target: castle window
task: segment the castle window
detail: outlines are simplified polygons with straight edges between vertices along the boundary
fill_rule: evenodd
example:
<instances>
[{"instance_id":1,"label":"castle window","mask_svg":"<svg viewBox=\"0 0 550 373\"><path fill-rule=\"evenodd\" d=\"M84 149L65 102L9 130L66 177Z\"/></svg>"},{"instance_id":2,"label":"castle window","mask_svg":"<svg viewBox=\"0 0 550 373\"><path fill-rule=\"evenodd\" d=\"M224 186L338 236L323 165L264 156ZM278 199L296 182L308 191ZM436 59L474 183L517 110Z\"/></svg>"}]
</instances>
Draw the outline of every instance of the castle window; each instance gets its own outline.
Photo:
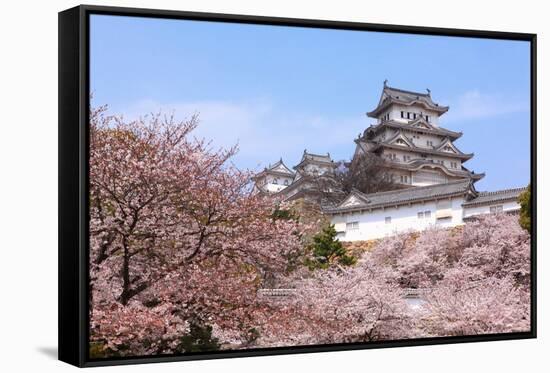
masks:
<instances>
[{"instance_id":1,"label":"castle window","mask_svg":"<svg viewBox=\"0 0 550 373\"><path fill-rule=\"evenodd\" d=\"M417 118L417 114L415 112L413 115L414 120L415 119Z\"/></svg>"},{"instance_id":2,"label":"castle window","mask_svg":"<svg viewBox=\"0 0 550 373\"><path fill-rule=\"evenodd\" d=\"M408 176L406 175L400 175L400 182L406 184L408 184Z\"/></svg>"},{"instance_id":3,"label":"castle window","mask_svg":"<svg viewBox=\"0 0 550 373\"><path fill-rule=\"evenodd\" d=\"M407 119L410 119L410 114L412 113L408 112L407 113Z\"/></svg>"},{"instance_id":4,"label":"castle window","mask_svg":"<svg viewBox=\"0 0 550 373\"><path fill-rule=\"evenodd\" d=\"M428 115L425 116L427 122L431 121L430 120Z\"/></svg>"},{"instance_id":5,"label":"castle window","mask_svg":"<svg viewBox=\"0 0 550 373\"><path fill-rule=\"evenodd\" d=\"M418 219L423 219L424 217L424 212L418 212L417 215Z\"/></svg>"},{"instance_id":6,"label":"castle window","mask_svg":"<svg viewBox=\"0 0 550 373\"><path fill-rule=\"evenodd\" d=\"M404 118L404 111L401 111L401 118Z\"/></svg>"},{"instance_id":7,"label":"castle window","mask_svg":"<svg viewBox=\"0 0 550 373\"><path fill-rule=\"evenodd\" d=\"M433 142L431 140L427 140L427 146L433 146Z\"/></svg>"},{"instance_id":8,"label":"castle window","mask_svg":"<svg viewBox=\"0 0 550 373\"><path fill-rule=\"evenodd\" d=\"M385 224L391 224L391 217L385 217Z\"/></svg>"},{"instance_id":9,"label":"castle window","mask_svg":"<svg viewBox=\"0 0 550 373\"><path fill-rule=\"evenodd\" d=\"M273 184L277 185L278 183L278 179L274 178L276 179L273 179Z\"/></svg>"},{"instance_id":10,"label":"castle window","mask_svg":"<svg viewBox=\"0 0 550 373\"><path fill-rule=\"evenodd\" d=\"M498 205L494 206L491 206L490 209L490 213L495 213L502 212L503 210L503 205Z\"/></svg>"},{"instance_id":11,"label":"castle window","mask_svg":"<svg viewBox=\"0 0 550 373\"><path fill-rule=\"evenodd\" d=\"M359 229L359 222L357 221L353 221L355 222L350 222L346 223L346 231L357 230Z\"/></svg>"},{"instance_id":12,"label":"castle window","mask_svg":"<svg viewBox=\"0 0 550 373\"><path fill-rule=\"evenodd\" d=\"M285 179L284 181L284 185L288 185L289 181L288 183L288 180Z\"/></svg>"},{"instance_id":13,"label":"castle window","mask_svg":"<svg viewBox=\"0 0 550 373\"><path fill-rule=\"evenodd\" d=\"M429 210L424 212L424 217L427 219L431 218L431 211Z\"/></svg>"}]
</instances>

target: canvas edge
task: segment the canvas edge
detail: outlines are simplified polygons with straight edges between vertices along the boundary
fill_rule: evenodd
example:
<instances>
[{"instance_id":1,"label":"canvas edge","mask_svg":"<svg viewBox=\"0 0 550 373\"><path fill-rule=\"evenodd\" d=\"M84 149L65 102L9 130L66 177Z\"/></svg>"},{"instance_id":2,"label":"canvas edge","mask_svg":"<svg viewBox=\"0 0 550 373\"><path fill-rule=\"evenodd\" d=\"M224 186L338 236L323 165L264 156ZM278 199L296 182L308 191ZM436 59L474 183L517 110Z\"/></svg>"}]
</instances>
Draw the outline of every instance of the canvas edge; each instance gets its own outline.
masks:
<instances>
[{"instance_id":1,"label":"canvas edge","mask_svg":"<svg viewBox=\"0 0 550 373\"><path fill-rule=\"evenodd\" d=\"M81 36L80 23L81 9L77 7L58 13L58 359L73 365L82 366L81 351L82 308L81 299L81 269L80 260L84 249L80 244L80 174L81 166L79 156L81 147L80 140L80 114L81 108L79 97L82 82L81 75L82 67L80 62Z\"/></svg>"}]
</instances>

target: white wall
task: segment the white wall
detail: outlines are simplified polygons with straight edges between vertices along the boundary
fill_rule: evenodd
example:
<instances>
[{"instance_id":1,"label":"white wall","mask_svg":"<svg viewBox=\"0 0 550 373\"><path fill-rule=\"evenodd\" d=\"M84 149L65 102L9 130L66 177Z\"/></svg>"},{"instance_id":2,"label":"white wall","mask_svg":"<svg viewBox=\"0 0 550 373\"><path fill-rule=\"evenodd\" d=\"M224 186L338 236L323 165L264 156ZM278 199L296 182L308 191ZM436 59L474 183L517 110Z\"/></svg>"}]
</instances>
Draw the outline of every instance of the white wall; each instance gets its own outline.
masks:
<instances>
[{"instance_id":1,"label":"white wall","mask_svg":"<svg viewBox=\"0 0 550 373\"><path fill-rule=\"evenodd\" d=\"M414 120L413 113L417 113L417 119L421 114L424 116L429 115L429 123L435 126L439 126L439 119L437 113L426 109L422 107L417 107L401 105L392 105L389 111L390 119L401 122L406 123L412 120ZM407 112L411 113L410 119L407 119ZM401 118L401 111L403 111L405 118ZM409 87L398 87L406 90ZM383 112L382 116L385 114Z\"/></svg>"},{"instance_id":2,"label":"white wall","mask_svg":"<svg viewBox=\"0 0 550 373\"><path fill-rule=\"evenodd\" d=\"M340 234L339 239L343 241L354 241L375 239L411 230L421 230L431 226L436 225L443 227L450 227L462 224L462 204L465 199L456 197L451 200L450 213L451 219L442 223L437 221L436 217L438 209L435 202L421 203L383 209L376 209L371 212L351 213L340 215L335 215L330 219L338 232L345 232L345 234ZM359 222L359 229L346 231L346 223ZM418 213L430 211L430 218L418 219ZM385 217L391 217L391 223L385 224Z\"/></svg>"},{"instance_id":3,"label":"white wall","mask_svg":"<svg viewBox=\"0 0 550 373\"><path fill-rule=\"evenodd\" d=\"M269 174L269 175L263 177L257 181L257 185L266 191L271 192L278 192L284 189L292 183L294 177L290 177L278 176ZM285 183L286 180L286 185Z\"/></svg>"},{"instance_id":4,"label":"white wall","mask_svg":"<svg viewBox=\"0 0 550 373\"><path fill-rule=\"evenodd\" d=\"M286 188L288 186L283 184L277 184L269 183L263 186L264 190L265 190L269 192L278 192Z\"/></svg>"},{"instance_id":5,"label":"white wall","mask_svg":"<svg viewBox=\"0 0 550 373\"><path fill-rule=\"evenodd\" d=\"M464 218L466 218L477 215L490 213L490 208L494 206L502 206L503 212L510 212L517 211L521 208L517 201L506 201L508 202L489 204L491 205L464 207Z\"/></svg>"},{"instance_id":6,"label":"white wall","mask_svg":"<svg viewBox=\"0 0 550 373\"><path fill-rule=\"evenodd\" d=\"M464 207L461 205L466 201L462 198L452 198L450 211L451 220L437 220L438 210L438 205L434 202L413 204L412 206L401 206L396 208L376 209L371 212L366 211L361 212L341 214L332 216L331 222L339 233L338 238L342 241L356 241L376 239L402 232L409 231L418 231L434 225L446 228L463 224L463 219L478 215L491 213L491 206L502 206L502 212L511 212L519 210L520 206L516 201L511 201L482 206ZM346 223L359 222L359 229L346 229ZM418 213L430 211L430 218L418 218ZM391 223L386 225L385 221L385 217L391 217Z\"/></svg>"},{"instance_id":7,"label":"white wall","mask_svg":"<svg viewBox=\"0 0 550 373\"><path fill-rule=\"evenodd\" d=\"M322 174L331 170L331 168L327 166L323 166L316 164L307 164L304 168L306 172L307 173L313 175L318 175Z\"/></svg>"},{"instance_id":8,"label":"white wall","mask_svg":"<svg viewBox=\"0 0 550 373\"><path fill-rule=\"evenodd\" d=\"M416 171L411 172L412 174L412 185L419 186L425 186L443 183L449 182L449 176L439 169L432 170L427 168L423 168Z\"/></svg>"}]
</instances>

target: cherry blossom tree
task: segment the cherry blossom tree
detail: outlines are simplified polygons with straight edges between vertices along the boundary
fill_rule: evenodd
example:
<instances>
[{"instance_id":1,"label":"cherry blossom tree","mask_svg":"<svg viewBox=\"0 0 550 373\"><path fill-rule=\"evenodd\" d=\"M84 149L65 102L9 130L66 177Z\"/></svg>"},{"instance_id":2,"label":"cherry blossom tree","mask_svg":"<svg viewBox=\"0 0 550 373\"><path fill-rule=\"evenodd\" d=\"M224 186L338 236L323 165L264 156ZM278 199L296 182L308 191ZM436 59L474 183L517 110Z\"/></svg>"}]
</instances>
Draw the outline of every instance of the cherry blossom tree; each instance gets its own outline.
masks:
<instances>
[{"instance_id":1,"label":"cherry blossom tree","mask_svg":"<svg viewBox=\"0 0 550 373\"><path fill-rule=\"evenodd\" d=\"M528 232L522 229L516 215L500 214L486 215L466 225L463 234L463 252L456 264L447 270L443 279L434 290L427 294L427 309L431 312L429 325L433 327L432 333L436 335L464 335L528 331L530 327L530 238Z\"/></svg>"},{"instance_id":2,"label":"cherry blossom tree","mask_svg":"<svg viewBox=\"0 0 550 373\"><path fill-rule=\"evenodd\" d=\"M499 333L524 332L530 330L530 296L527 290L518 286L511 277L498 278L490 277L478 280L472 280L472 275L481 277L481 273L469 268L457 267L447 273L446 278L425 296L426 303L425 308L426 312L425 319L426 330L433 336L469 335Z\"/></svg>"},{"instance_id":3,"label":"cherry blossom tree","mask_svg":"<svg viewBox=\"0 0 550 373\"><path fill-rule=\"evenodd\" d=\"M488 214L469 222L460 228L448 229L431 228L419 233L407 233L381 240L371 255L371 259L376 266L386 266L390 268L389 275L404 288L416 288L422 290L423 314L419 317L425 333L430 336L486 334L529 330L530 284L530 239L528 233L520 227L517 216L508 214Z\"/></svg>"},{"instance_id":4,"label":"cherry blossom tree","mask_svg":"<svg viewBox=\"0 0 550 373\"><path fill-rule=\"evenodd\" d=\"M251 193L249 172L238 170L228 162L237 149L213 151L207 142L190 138L198 123L196 116L182 122L158 115L128 123L119 117L108 116L104 107L91 112L90 135L90 238L91 316L92 340L104 342L110 350L120 353L142 354L173 352L179 335L186 329L191 318L229 328L244 323L247 318L246 309L266 273L273 271L284 271L288 255L301 248L300 223L294 220L276 220L272 218L274 200ZM137 323L131 327L133 317Z\"/></svg>"},{"instance_id":5,"label":"cherry blossom tree","mask_svg":"<svg viewBox=\"0 0 550 373\"><path fill-rule=\"evenodd\" d=\"M303 271L295 275L291 282L294 286L293 293L287 298L272 299L268 302L269 312L259 312L256 317L260 330L260 342L263 346L308 345L317 344L363 342L409 338L420 334L415 325L414 311L409 308L403 296L403 290L397 283L392 282L393 276L389 271L389 267L376 267L368 258L364 258L352 267L334 266L324 270Z\"/></svg>"}]
</instances>

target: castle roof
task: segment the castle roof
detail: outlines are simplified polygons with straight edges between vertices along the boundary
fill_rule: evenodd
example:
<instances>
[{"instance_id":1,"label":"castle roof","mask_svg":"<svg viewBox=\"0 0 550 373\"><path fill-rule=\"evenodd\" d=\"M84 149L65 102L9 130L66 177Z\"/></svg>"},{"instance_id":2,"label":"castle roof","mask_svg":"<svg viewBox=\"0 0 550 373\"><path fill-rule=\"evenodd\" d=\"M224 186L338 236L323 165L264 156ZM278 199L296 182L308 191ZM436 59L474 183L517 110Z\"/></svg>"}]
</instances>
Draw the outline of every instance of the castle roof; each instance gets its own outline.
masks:
<instances>
[{"instance_id":1,"label":"castle roof","mask_svg":"<svg viewBox=\"0 0 550 373\"><path fill-rule=\"evenodd\" d=\"M298 171L296 174L301 176L295 179L289 186L276 193L279 195L284 196L286 201L288 201L304 197L306 195L327 193L327 191L321 191L320 188L327 187L334 189L331 193L336 194L341 193L335 180L332 176L327 174L315 175L311 175L306 173L302 174ZM292 194L295 189L299 189L296 193Z\"/></svg>"},{"instance_id":2,"label":"castle roof","mask_svg":"<svg viewBox=\"0 0 550 373\"><path fill-rule=\"evenodd\" d=\"M366 141L358 140L358 143L366 143L363 146L364 149L368 149L372 152L385 148L399 150L405 150L417 153L426 154L437 155L441 156L461 159L465 161L470 159L475 155L472 153L463 153L455 147L452 148L456 151L456 153L446 152L435 148L431 149L429 148L419 147L413 144L413 146L407 146L397 145L390 143L397 137L395 136L390 139L386 141L382 142L373 141L369 140Z\"/></svg>"},{"instance_id":3,"label":"castle roof","mask_svg":"<svg viewBox=\"0 0 550 373\"><path fill-rule=\"evenodd\" d=\"M406 124L392 120L388 120L376 125L371 125L366 129L365 134L370 132L375 134L384 129L389 127L390 128L399 129L407 131L414 131L437 135L444 136L451 138L452 140L456 140L462 136L462 132L457 132L453 131L440 127L434 126L427 122L421 116L419 118Z\"/></svg>"},{"instance_id":4,"label":"castle roof","mask_svg":"<svg viewBox=\"0 0 550 373\"><path fill-rule=\"evenodd\" d=\"M485 191L483 192L479 192L478 197L466 202L462 205L469 207L491 204L500 202L515 201L519 198L519 195L525 191L528 187L517 188L507 189L489 192Z\"/></svg>"},{"instance_id":5,"label":"castle roof","mask_svg":"<svg viewBox=\"0 0 550 373\"><path fill-rule=\"evenodd\" d=\"M352 191L337 207L325 210L326 213L333 214L338 213L369 210L378 208L393 207L424 201L444 199L457 196L464 196L468 199L475 198L477 193L470 179L462 179L457 181L452 182L421 187L414 187L390 191L367 194L362 193L356 190Z\"/></svg>"},{"instance_id":6,"label":"castle roof","mask_svg":"<svg viewBox=\"0 0 550 373\"><path fill-rule=\"evenodd\" d=\"M304 150L301 160L297 165L293 167L296 171L297 170L303 167L307 164L316 164L322 166L326 166L335 167L336 165L332 160L329 153L325 155L316 154L307 152L307 150Z\"/></svg>"},{"instance_id":7,"label":"castle roof","mask_svg":"<svg viewBox=\"0 0 550 373\"><path fill-rule=\"evenodd\" d=\"M402 162L395 162L387 160L385 161L392 164L391 165L392 168L401 169L411 171L415 171L419 170L423 168L437 168L441 170L446 174L450 176L464 178L470 178L476 181L482 179L485 175L485 173L475 173L463 167L459 170L451 169L444 165L437 163L432 160L424 159L415 159L411 161L406 163Z\"/></svg>"},{"instance_id":8,"label":"castle roof","mask_svg":"<svg viewBox=\"0 0 550 373\"><path fill-rule=\"evenodd\" d=\"M441 115L448 111L449 107L447 106L441 106L433 101L429 90L425 93L404 90L388 86L385 80L381 96L377 106L373 111L366 113L370 117L376 118L387 108L393 104L399 104L407 106L421 106L429 110L434 111Z\"/></svg>"},{"instance_id":9,"label":"castle roof","mask_svg":"<svg viewBox=\"0 0 550 373\"><path fill-rule=\"evenodd\" d=\"M255 180L267 175L272 175L284 177L294 177L294 172L286 166L281 157L281 159L272 165L270 165L260 172L253 177L254 181Z\"/></svg>"}]
</instances>

